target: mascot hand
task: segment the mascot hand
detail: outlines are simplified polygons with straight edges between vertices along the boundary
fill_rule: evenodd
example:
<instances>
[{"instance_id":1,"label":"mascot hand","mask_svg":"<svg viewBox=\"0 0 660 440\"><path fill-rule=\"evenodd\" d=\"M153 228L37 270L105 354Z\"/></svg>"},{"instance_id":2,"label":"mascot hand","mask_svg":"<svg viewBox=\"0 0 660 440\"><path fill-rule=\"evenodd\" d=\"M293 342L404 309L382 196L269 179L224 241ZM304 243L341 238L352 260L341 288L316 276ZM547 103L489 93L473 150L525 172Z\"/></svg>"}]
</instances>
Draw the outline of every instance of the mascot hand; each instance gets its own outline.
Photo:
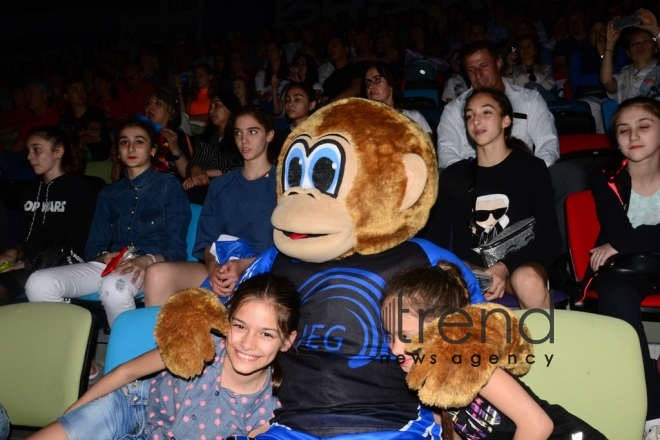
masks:
<instances>
[{"instance_id":1,"label":"mascot hand","mask_svg":"<svg viewBox=\"0 0 660 440\"><path fill-rule=\"evenodd\" d=\"M533 352L527 327L523 329L527 339L520 333L519 318L509 310L496 304L483 303L466 307L445 317L442 328L438 327L439 319L435 320L427 326L422 334L414 337L405 350L410 353L416 353L419 361L414 363L407 377L408 387L417 391L421 402L427 405L442 408L455 408L467 406L489 380L495 368L499 367L515 375L524 375L531 367L524 359ZM485 321L485 329L481 328Z\"/></svg>"},{"instance_id":2,"label":"mascot hand","mask_svg":"<svg viewBox=\"0 0 660 440\"><path fill-rule=\"evenodd\" d=\"M203 370L205 363L213 360L215 353L215 345L210 330L215 329L226 336L230 328L226 309L213 293L205 289L197 288L191 288L180 291L168 299L159 312L154 333L156 342L167 369L174 374L183 378L189 379L200 374Z\"/></svg>"}]
</instances>

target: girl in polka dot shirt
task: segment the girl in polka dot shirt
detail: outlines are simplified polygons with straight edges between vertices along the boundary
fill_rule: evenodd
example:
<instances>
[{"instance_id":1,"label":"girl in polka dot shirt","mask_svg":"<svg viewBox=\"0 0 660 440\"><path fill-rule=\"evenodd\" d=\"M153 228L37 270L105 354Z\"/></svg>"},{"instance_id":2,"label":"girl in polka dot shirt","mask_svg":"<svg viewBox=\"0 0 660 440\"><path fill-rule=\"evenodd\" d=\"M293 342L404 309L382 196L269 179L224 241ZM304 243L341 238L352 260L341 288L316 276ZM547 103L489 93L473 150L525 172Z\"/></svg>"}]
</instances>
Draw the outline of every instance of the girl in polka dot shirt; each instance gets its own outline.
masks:
<instances>
[{"instance_id":1,"label":"girl in polka dot shirt","mask_svg":"<svg viewBox=\"0 0 660 440\"><path fill-rule=\"evenodd\" d=\"M166 371L158 350L153 350L114 369L91 388L55 422L33 435L30 439L121 439L125 438L149 440L220 439L233 435L255 435L266 430L274 410L280 405L275 395L281 378L275 360L278 352L288 350L295 340L299 314L299 299L294 287L285 279L264 273L245 281L239 287L229 303L228 318L231 325L229 333L225 338L216 337L216 355L214 360L205 367L201 375L187 381ZM153 377L138 380L155 373Z\"/></svg>"}]
</instances>

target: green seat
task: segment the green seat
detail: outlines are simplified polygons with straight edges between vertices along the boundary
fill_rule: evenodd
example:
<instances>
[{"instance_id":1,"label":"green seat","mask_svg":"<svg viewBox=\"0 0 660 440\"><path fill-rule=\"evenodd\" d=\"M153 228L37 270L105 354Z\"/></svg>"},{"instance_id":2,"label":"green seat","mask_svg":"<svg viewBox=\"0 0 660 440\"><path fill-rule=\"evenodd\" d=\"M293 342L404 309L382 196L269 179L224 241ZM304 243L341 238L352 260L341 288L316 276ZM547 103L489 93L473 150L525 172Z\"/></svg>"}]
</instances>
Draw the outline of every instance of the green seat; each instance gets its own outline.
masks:
<instances>
[{"instance_id":1,"label":"green seat","mask_svg":"<svg viewBox=\"0 0 660 440\"><path fill-rule=\"evenodd\" d=\"M42 427L54 421L82 394L87 385L90 359L88 355L92 340L93 318L90 312L81 307L68 303L22 303L0 307L0 401L6 407L12 426Z\"/></svg>"},{"instance_id":2,"label":"green seat","mask_svg":"<svg viewBox=\"0 0 660 440\"><path fill-rule=\"evenodd\" d=\"M111 176L113 163L110 161L93 161L87 163L85 169L85 175L89 176L93 176L102 178L107 184L112 184Z\"/></svg>"},{"instance_id":3,"label":"green seat","mask_svg":"<svg viewBox=\"0 0 660 440\"><path fill-rule=\"evenodd\" d=\"M528 374L521 379L540 397L552 403L559 404L600 431L610 440L628 440L642 437L646 413L646 391L641 352L637 335L630 325L619 319L583 312L563 310L554 310L554 344L549 341L534 345L535 363ZM534 339L543 339L549 332L550 320L539 313L532 313L524 320ZM514 312L520 316L529 311L521 310ZM548 367L546 357L554 356Z\"/></svg>"}]
</instances>

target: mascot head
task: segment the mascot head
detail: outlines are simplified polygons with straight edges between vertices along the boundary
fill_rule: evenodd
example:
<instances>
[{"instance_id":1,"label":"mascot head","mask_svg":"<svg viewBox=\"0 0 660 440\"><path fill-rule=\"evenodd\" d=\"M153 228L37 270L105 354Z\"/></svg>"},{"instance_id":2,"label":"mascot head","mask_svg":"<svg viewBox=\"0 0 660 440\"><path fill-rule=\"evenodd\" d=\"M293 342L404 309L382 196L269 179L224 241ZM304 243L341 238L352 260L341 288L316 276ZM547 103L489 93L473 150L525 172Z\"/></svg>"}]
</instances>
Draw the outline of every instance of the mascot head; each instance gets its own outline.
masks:
<instances>
[{"instance_id":1,"label":"mascot head","mask_svg":"<svg viewBox=\"0 0 660 440\"><path fill-rule=\"evenodd\" d=\"M414 236L426 223L431 208L436 201L438 180L437 162L432 141L419 125L401 113L379 102L353 98L341 100L323 108L298 127L290 134L280 155L277 171L278 183L278 204L272 215L275 245L283 254L308 262L322 262L345 257L357 252L364 255L376 254L391 248Z\"/></svg>"}]
</instances>

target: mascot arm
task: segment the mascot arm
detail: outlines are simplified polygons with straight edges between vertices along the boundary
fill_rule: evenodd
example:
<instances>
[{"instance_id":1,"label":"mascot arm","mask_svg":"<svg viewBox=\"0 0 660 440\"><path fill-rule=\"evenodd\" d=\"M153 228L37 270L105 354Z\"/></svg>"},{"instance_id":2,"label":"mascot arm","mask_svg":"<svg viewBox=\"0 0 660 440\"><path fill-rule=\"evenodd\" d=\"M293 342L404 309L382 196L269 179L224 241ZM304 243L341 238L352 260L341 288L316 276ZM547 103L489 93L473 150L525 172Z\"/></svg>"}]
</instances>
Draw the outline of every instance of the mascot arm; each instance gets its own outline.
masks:
<instances>
[{"instance_id":1,"label":"mascot arm","mask_svg":"<svg viewBox=\"0 0 660 440\"><path fill-rule=\"evenodd\" d=\"M522 335L517 316L504 307L493 304L484 303L465 307L431 322L420 335L415 336L407 347L407 351L416 354L418 361L414 363L407 377L408 387L417 391L421 402L430 406L442 408L455 408L467 406L488 382L495 368L499 367L514 375L524 375L530 367L525 358L533 352L528 330L524 326Z\"/></svg>"},{"instance_id":2,"label":"mascot arm","mask_svg":"<svg viewBox=\"0 0 660 440\"><path fill-rule=\"evenodd\" d=\"M470 293L472 304L488 302L487 301L480 290L478 281L472 272L464 262L453 253L434 244L427 240L416 238L409 240L416 243L424 250L428 257L431 265L436 265L440 261L446 261L457 265L461 271L462 275L466 282Z\"/></svg>"},{"instance_id":3,"label":"mascot arm","mask_svg":"<svg viewBox=\"0 0 660 440\"><path fill-rule=\"evenodd\" d=\"M227 317L226 309L214 294L206 289L196 288L189 288L181 291L170 297L162 307L158 315L154 332L155 340L166 368L172 373L185 379L189 379L200 374L203 370L205 363L212 361L216 352L211 330L216 330L224 335L228 333L230 326Z\"/></svg>"}]
</instances>

